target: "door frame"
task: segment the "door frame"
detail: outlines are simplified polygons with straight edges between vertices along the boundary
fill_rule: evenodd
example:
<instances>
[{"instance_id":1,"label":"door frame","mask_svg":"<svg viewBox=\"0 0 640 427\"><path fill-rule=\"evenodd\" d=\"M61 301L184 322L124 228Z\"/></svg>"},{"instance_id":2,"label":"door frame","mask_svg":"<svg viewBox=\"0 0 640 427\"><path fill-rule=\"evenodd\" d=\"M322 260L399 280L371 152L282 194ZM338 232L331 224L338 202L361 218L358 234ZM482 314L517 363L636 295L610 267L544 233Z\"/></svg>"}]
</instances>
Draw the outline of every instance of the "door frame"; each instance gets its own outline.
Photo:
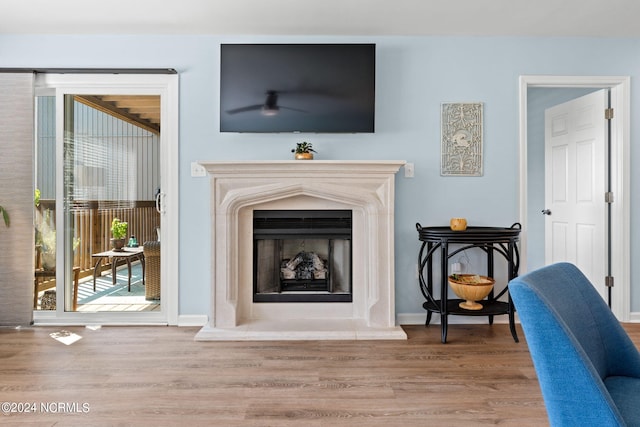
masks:
<instances>
[{"instance_id":1,"label":"door frame","mask_svg":"<svg viewBox=\"0 0 640 427\"><path fill-rule=\"evenodd\" d=\"M175 262L161 262L161 289L162 295L160 312L143 312L139 313L111 312L86 313L82 312L64 312L63 295L58 295L58 309L54 312L34 311L34 323L39 324L135 324L161 324L178 325L179 273L178 269L179 249L178 227L179 223L179 83L177 74L59 74L47 73L38 75L36 81L36 88L55 88L57 96L60 92L72 91L76 93L131 93L160 95L162 130L160 134L160 163L162 190L162 199L161 258ZM64 269L63 257L57 257L57 269ZM57 150L57 164L62 164L62 150ZM62 239L59 239L57 253L64 253ZM57 196L56 209L62 209L62 198ZM56 194L62 194L62 188L56 188ZM62 129L57 129L59 138L62 134ZM57 179L57 185L61 186L61 180Z\"/></svg>"},{"instance_id":2,"label":"door frame","mask_svg":"<svg viewBox=\"0 0 640 427\"><path fill-rule=\"evenodd\" d=\"M523 75L519 80L519 222L526 226L528 201L527 186L527 137L528 89L533 87L550 88L609 88L611 95L611 106L615 111L615 115L611 122L611 159L610 164L611 190L614 195L614 201L611 205L611 253L612 261L611 270L615 283L612 289L612 311L619 320L625 322L630 319L630 153L630 76L569 76ZM527 230L524 226L521 239L521 272L527 272Z\"/></svg>"}]
</instances>

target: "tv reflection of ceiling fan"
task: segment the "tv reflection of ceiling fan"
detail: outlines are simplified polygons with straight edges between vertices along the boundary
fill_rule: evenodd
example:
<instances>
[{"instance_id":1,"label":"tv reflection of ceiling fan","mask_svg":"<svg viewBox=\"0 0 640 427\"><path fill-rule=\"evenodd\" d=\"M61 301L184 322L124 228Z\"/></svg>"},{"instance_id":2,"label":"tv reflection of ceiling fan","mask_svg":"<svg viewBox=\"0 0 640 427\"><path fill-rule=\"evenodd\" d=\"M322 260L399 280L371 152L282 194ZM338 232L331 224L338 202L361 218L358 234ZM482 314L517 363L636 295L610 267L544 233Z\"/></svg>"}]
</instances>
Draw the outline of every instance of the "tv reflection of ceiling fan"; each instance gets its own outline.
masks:
<instances>
[{"instance_id":1,"label":"tv reflection of ceiling fan","mask_svg":"<svg viewBox=\"0 0 640 427\"><path fill-rule=\"evenodd\" d=\"M278 105L278 98L279 92L274 90L268 90L266 93L266 98L264 104L256 104L229 110L225 110L229 114L234 114L247 112L251 111L260 110L261 114L267 116L273 116L279 113L280 109L284 109L306 113L307 111L299 109L283 106Z\"/></svg>"}]
</instances>

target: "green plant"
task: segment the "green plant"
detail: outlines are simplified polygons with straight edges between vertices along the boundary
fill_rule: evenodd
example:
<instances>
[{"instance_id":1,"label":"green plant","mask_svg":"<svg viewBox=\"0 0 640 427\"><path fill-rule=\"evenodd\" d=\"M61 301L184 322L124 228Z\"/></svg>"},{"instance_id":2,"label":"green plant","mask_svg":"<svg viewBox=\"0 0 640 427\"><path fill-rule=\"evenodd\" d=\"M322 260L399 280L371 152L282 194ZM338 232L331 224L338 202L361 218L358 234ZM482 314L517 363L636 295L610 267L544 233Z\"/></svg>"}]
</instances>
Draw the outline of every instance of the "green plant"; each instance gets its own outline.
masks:
<instances>
[{"instance_id":1,"label":"green plant","mask_svg":"<svg viewBox=\"0 0 640 427\"><path fill-rule=\"evenodd\" d=\"M55 220L52 215L53 210L45 208L40 209L41 193L39 189L34 189L35 223L35 245L42 254L41 265L45 270L55 270L56 256L57 236L55 226ZM74 253L80 245L80 239L73 236L72 242L72 246Z\"/></svg>"},{"instance_id":2,"label":"green plant","mask_svg":"<svg viewBox=\"0 0 640 427\"><path fill-rule=\"evenodd\" d=\"M40 249L42 255L41 266L46 270L54 270L56 262L56 236L55 225L51 216L51 212L48 208L43 211L44 212L36 211L35 233L35 241L36 247Z\"/></svg>"},{"instance_id":3,"label":"green plant","mask_svg":"<svg viewBox=\"0 0 640 427\"><path fill-rule=\"evenodd\" d=\"M312 143L304 142L299 142L301 143L297 143L295 148L290 151L297 154L305 153L316 152L312 147Z\"/></svg>"},{"instance_id":4,"label":"green plant","mask_svg":"<svg viewBox=\"0 0 640 427\"><path fill-rule=\"evenodd\" d=\"M51 215L51 210L45 209L42 214L37 214L35 229L35 244L41 248L42 254L50 254L55 260L56 246L57 242L56 237L55 223ZM72 244L73 252L80 246L80 239L76 237L73 237Z\"/></svg>"},{"instance_id":5,"label":"green plant","mask_svg":"<svg viewBox=\"0 0 640 427\"><path fill-rule=\"evenodd\" d=\"M0 206L0 212L2 215L6 227L9 227L10 223L10 220L9 215L5 208L2 206Z\"/></svg>"},{"instance_id":6,"label":"green plant","mask_svg":"<svg viewBox=\"0 0 640 427\"><path fill-rule=\"evenodd\" d=\"M122 239L126 237L128 229L128 223L124 222L117 218L113 218L111 225L111 231L113 239Z\"/></svg>"}]
</instances>

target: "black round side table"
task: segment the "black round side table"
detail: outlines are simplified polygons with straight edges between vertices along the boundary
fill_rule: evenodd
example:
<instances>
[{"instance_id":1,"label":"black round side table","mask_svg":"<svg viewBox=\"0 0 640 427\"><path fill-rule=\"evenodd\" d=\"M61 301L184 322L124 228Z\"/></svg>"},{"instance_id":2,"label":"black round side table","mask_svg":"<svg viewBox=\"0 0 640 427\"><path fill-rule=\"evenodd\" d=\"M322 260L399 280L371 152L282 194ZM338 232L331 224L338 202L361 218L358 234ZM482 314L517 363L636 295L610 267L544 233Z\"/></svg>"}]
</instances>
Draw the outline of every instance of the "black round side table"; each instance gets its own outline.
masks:
<instances>
[{"instance_id":1,"label":"black round side table","mask_svg":"<svg viewBox=\"0 0 640 427\"><path fill-rule=\"evenodd\" d=\"M508 291L508 281L518 276L519 260L519 253L517 244L522 226L517 222L508 228L494 227L469 227L463 231L454 231L445 226L423 227L418 222L416 226L419 239L422 243L418 257L420 289L426 300L423 305L427 312L426 327L430 323L433 313L439 313L441 320L441 343L447 343L448 315L487 316L491 325L495 315L508 315L509 319L510 330L515 342L519 342L516 330L514 317L515 309ZM494 252L502 255L507 262L508 278L507 284L500 290L493 289L486 300L481 301L483 308L479 310L467 310L458 306L462 299L449 299L448 294L449 259L459 253L470 248L476 248L485 252L487 260L487 276L494 278ZM435 298L433 290L433 268L434 256L440 252L440 299ZM499 301L506 293L506 301ZM451 244L455 246L450 249Z\"/></svg>"}]
</instances>

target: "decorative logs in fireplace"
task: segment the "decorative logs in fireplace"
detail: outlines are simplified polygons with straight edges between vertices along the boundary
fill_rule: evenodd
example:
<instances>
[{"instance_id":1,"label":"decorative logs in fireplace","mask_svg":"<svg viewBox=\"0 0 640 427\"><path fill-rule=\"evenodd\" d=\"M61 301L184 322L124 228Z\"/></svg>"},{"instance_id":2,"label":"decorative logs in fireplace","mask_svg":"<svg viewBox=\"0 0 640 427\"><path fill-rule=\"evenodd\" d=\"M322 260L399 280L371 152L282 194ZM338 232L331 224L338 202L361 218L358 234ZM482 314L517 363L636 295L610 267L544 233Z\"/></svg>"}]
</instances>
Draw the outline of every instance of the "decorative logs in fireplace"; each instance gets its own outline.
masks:
<instances>
[{"instance_id":1,"label":"decorative logs in fireplace","mask_svg":"<svg viewBox=\"0 0 640 427\"><path fill-rule=\"evenodd\" d=\"M253 224L254 248L254 302L351 302L351 241L352 229L351 222L352 212L348 210L255 210Z\"/></svg>"},{"instance_id":2,"label":"decorative logs in fireplace","mask_svg":"<svg viewBox=\"0 0 640 427\"><path fill-rule=\"evenodd\" d=\"M297 279L295 280L326 279L327 277L326 260L322 260L319 255L314 252L310 252L300 251L295 257L283 261L281 269L281 275L284 280Z\"/></svg>"}]
</instances>

